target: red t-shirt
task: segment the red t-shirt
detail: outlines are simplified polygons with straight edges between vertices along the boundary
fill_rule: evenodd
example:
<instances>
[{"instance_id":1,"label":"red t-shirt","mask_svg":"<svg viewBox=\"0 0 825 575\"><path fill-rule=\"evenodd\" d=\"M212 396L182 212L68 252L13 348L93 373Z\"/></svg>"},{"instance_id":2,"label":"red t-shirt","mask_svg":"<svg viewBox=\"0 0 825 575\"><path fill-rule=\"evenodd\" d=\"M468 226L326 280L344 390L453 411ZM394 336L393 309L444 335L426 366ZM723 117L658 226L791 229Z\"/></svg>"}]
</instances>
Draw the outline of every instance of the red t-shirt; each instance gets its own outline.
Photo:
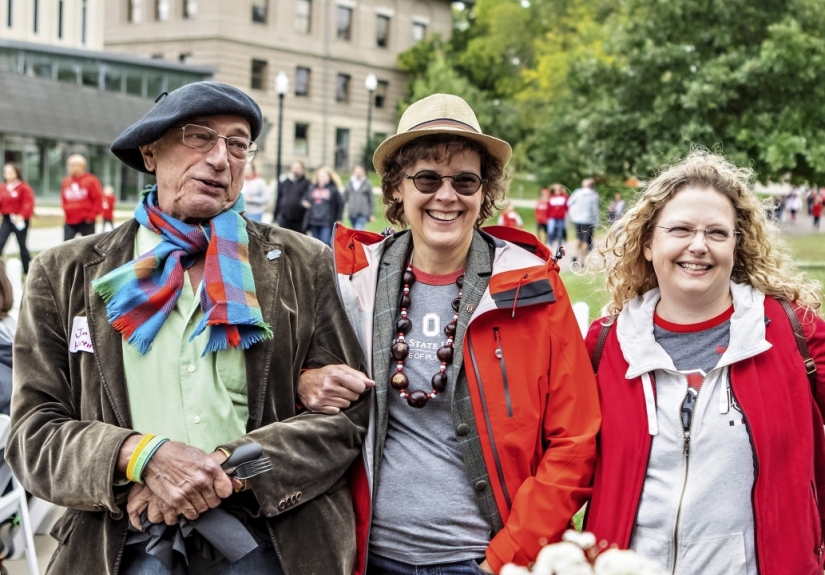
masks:
<instances>
[{"instance_id":1,"label":"red t-shirt","mask_svg":"<svg viewBox=\"0 0 825 575\"><path fill-rule=\"evenodd\" d=\"M549 201L540 199L537 203L535 209L535 216L537 224L547 224L548 220L549 205Z\"/></svg>"},{"instance_id":2,"label":"red t-shirt","mask_svg":"<svg viewBox=\"0 0 825 575\"><path fill-rule=\"evenodd\" d=\"M102 202L102 211L103 219L110 221L114 219L113 215L114 207L116 199L114 195L104 195Z\"/></svg>"},{"instance_id":3,"label":"red t-shirt","mask_svg":"<svg viewBox=\"0 0 825 575\"><path fill-rule=\"evenodd\" d=\"M88 172L76 177L69 176L63 180L61 196L66 224L73 225L85 222L93 222L102 210L102 202L103 194L101 184L95 176Z\"/></svg>"},{"instance_id":4,"label":"red t-shirt","mask_svg":"<svg viewBox=\"0 0 825 575\"><path fill-rule=\"evenodd\" d=\"M564 219L567 212L567 195L553 195L549 199L548 219Z\"/></svg>"},{"instance_id":5,"label":"red t-shirt","mask_svg":"<svg viewBox=\"0 0 825 575\"><path fill-rule=\"evenodd\" d=\"M18 180L16 185L12 187L5 183L0 184L0 214L4 215L17 214L23 217L24 220L29 220L33 214L34 204L34 193L31 187L23 181Z\"/></svg>"}]
</instances>

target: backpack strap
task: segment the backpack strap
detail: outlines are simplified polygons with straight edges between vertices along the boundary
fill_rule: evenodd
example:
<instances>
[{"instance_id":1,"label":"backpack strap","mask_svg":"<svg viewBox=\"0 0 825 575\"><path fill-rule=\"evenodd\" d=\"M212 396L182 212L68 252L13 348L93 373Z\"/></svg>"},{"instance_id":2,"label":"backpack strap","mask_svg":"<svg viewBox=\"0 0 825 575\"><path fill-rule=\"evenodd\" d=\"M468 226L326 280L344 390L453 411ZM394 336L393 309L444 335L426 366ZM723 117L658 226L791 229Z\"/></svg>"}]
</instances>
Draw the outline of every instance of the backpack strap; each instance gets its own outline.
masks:
<instances>
[{"instance_id":1,"label":"backpack strap","mask_svg":"<svg viewBox=\"0 0 825 575\"><path fill-rule=\"evenodd\" d=\"M792 326L796 343L805 366L811 388L812 393L816 398L816 377L817 367L809 352L803 329L798 317L793 307L789 301L785 299L777 299L785 311Z\"/></svg>"},{"instance_id":2,"label":"backpack strap","mask_svg":"<svg viewBox=\"0 0 825 575\"><path fill-rule=\"evenodd\" d=\"M610 322L603 325L600 331L597 342L591 362L594 374L598 372L599 365L608 334L611 328L616 321L617 315L612 315Z\"/></svg>"}]
</instances>

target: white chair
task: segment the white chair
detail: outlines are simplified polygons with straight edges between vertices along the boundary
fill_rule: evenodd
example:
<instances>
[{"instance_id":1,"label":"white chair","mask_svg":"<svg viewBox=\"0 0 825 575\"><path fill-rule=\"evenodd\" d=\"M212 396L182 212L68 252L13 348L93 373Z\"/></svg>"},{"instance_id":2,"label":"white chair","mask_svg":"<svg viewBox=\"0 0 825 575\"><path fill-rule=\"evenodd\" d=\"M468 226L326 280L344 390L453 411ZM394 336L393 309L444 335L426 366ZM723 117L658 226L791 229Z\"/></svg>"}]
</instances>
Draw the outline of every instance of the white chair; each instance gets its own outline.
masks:
<instances>
[{"instance_id":1,"label":"white chair","mask_svg":"<svg viewBox=\"0 0 825 575\"><path fill-rule=\"evenodd\" d=\"M31 523L25 490L15 478L8 463L4 460L0 466L0 493L2 493L11 482L12 490L0 498L0 521L10 518L15 514L18 514L22 535L22 539L29 575L39 575L39 571ZM5 446L10 430L10 419L8 415L0 414L0 445ZM19 537L15 537L15 544L19 541Z\"/></svg>"}]
</instances>

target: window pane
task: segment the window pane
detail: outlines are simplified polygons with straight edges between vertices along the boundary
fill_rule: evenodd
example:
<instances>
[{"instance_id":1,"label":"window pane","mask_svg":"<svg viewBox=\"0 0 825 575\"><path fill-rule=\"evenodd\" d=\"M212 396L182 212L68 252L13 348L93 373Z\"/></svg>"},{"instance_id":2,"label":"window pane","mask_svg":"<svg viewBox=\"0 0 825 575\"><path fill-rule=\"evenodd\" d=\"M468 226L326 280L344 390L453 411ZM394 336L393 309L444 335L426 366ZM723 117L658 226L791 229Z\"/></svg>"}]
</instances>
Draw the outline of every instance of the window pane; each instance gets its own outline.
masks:
<instances>
[{"instance_id":1,"label":"window pane","mask_svg":"<svg viewBox=\"0 0 825 575\"><path fill-rule=\"evenodd\" d=\"M126 92L129 94L139 96L143 96L143 72L139 69L133 68L128 70L126 82Z\"/></svg>"},{"instance_id":2,"label":"window pane","mask_svg":"<svg viewBox=\"0 0 825 575\"><path fill-rule=\"evenodd\" d=\"M169 19L170 7L170 0L155 0L155 19L159 21L165 21Z\"/></svg>"},{"instance_id":3,"label":"window pane","mask_svg":"<svg viewBox=\"0 0 825 575\"><path fill-rule=\"evenodd\" d=\"M58 70L57 79L60 81L76 85L78 84L78 77L80 70L80 65L66 61L61 61Z\"/></svg>"},{"instance_id":4,"label":"window pane","mask_svg":"<svg viewBox=\"0 0 825 575\"><path fill-rule=\"evenodd\" d=\"M352 9L344 6L338 6L337 13L337 37L340 39L349 41L351 39L352 17Z\"/></svg>"},{"instance_id":5,"label":"window pane","mask_svg":"<svg viewBox=\"0 0 825 575\"><path fill-rule=\"evenodd\" d=\"M350 130L345 128L336 128L335 143L335 170L349 170L349 164Z\"/></svg>"},{"instance_id":6,"label":"window pane","mask_svg":"<svg viewBox=\"0 0 825 575\"><path fill-rule=\"evenodd\" d=\"M33 55L31 62L31 71L29 75L31 75L42 78L53 79L53 63L51 57L45 56Z\"/></svg>"},{"instance_id":7,"label":"window pane","mask_svg":"<svg viewBox=\"0 0 825 575\"><path fill-rule=\"evenodd\" d=\"M309 125L305 124L295 123L293 154L297 156L309 156L308 143L308 137Z\"/></svg>"},{"instance_id":8,"label":"window pane","mask_svg":"<svg viewBox=\"0 0 825 575\"><path fill-rule=\"evenodd\" d=\"M183 0L183 10L184 8L183 17L189 19L194 18L197 12L197 0Z\"/></svg>"},{"instance_id":9,"label":"window pane","mask_svg":"<svg viewBox=\"0 0 825 575\"><path fill-rule=\"evenodd\" d=\"M297 0L296 8L295 29L300 32L309 33L311 32L311 14L312 4L311 0Z\"/></svg>"},{"instance_id":10,"label":"window pane","mask_svg":"<svg viewBox=\"0 0 825 575\"><path fill-rule=\"evenodd\" d=\"M137 23L141 22L142 18L142 0L129 0L128 16L129 22Z\"/></svg>"},{"instance_id":11,"label":"window pane","mask_svg":"<svg viewBox=\"0 0 825 575\"><path fill-rule=\"evenodd\" d=\"M82 85L91 87L98 88L100 83L98 66L95 63L85 62L82 65Z\"/></svg>"},{"instance_id":12,"label":"window pane","mask_svg":"<svg viewBox=\"0 0 825 575\"><path fill-rule=\"evenodd\" d=\"M268 2L267 0L252 0L252 21L258 23L267 23Z\"/></svg>"},{"instance_id":13,"label":"window pane","mask_svg":"<svg viewBox=\"0 0 825 575\"><path fill-rule=\"evenodd\" d=\"M338 74L336 78L336 101L341 102L349 102L349 88L351 77L346 74Z\"/></svg>"},{"instance_id":14,"label":"window pane","mask_svg":"<svg viewBox=\"0 0 825 575\"><path fill-rule=\"evenodd\" d=\"M167 73L167 86L166 91L170 92L183 86L185 82L181 75L177 73Z\"/></svg>"},{"instance_id":15,"label":"window pane","mask_svg":"<svg viewBox=\"0 0 825 575\"><path fill-rule=\"evenodd\" d=\"M375 97L374 104L376 108L383 108L385 107L388 88L389 83L387 81L383 81L379 80L377 86L375 93Z\"/></svg>"},{"instance_id":16,"label":"window pane","mask_svg":"<svg viewBox=\"0 0 825 575\"><path fill-rule=\"evenodd\" d=\"M309 96L310 69L305 67L297 67L295 75L295 96Z\"/></svg>"},{"instance_id":17,"label":"window pane","mask_svg":"<svg viewBox=\"0 0 825 575\"><path fill-rule=\"evenodd\" d=\"M122 92L121 83L122 70L118 67L108 66L109 65L103 67L103 81L104 83L103 88L108 91Z\"/></svg>"},{"instance_id":18,"label":"window pane","mask_svg":"<svg viewBox=\"0 0 825 575\"><path fill-rule=\"evenodd\" d=\"M253 59L251 65L251 89L264 89L266 82L267 61Z\"/></svg>"},{"instance_id":19,"label":"window pane","mask_svg":"<svg viewBox=\"0 0 825 575\"><path fill-rule=\"evenodd\" d=\"M164 90L164 78L161 72L149 71L148 73L147 92L146 96L154 101Z\"/></svg>"},{"instance_id":20,"label":"window pane","mask_svg":"<svg viewBox=\"0 0 825 575\"><path fill-rule=\"evenodd\" d=\"M426 34L426 25L422 23L415 22L413 25L413 41L416 42L423 40Z\"/></svg>"},{"instance_id":21,"label":"window pane","mask_svg":"<svg viewBox=\"0 0 825 575\"><path fill-rule=\"evenodd\" d=\"M390 17L378 14L377 18L377 22L376 43L378 47L388 47Z\"/></svg>"}]
</instances>

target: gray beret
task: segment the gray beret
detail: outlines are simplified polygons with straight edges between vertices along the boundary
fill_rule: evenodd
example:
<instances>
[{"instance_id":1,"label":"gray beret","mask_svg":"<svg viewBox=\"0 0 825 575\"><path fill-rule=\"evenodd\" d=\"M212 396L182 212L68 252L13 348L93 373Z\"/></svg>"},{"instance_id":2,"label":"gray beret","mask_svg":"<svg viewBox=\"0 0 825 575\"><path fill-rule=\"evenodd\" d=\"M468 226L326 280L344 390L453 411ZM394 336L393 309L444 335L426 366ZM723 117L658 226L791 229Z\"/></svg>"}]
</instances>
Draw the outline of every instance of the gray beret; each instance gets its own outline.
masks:
<instances>
[{"instance_id":1,"label":"gray beret","mask_svg":"<svg viewBox=\"0 0 825 575\"><path fill-rule=\"evenodd\" d=\"M125 164L141 172L150 173L145 167L139 147L155 142L166 134L169 129L180 124L188 118L199 116L229 115L242 117L250 123L252 141L258 137L262 128L262 113L257 103L245 93L235 87L217 82L205 81L188 84L168 94L164 93L156 101L155 106L137 122L125 130L112 144L111 151Z\"/></svg>"}]
</instances>

